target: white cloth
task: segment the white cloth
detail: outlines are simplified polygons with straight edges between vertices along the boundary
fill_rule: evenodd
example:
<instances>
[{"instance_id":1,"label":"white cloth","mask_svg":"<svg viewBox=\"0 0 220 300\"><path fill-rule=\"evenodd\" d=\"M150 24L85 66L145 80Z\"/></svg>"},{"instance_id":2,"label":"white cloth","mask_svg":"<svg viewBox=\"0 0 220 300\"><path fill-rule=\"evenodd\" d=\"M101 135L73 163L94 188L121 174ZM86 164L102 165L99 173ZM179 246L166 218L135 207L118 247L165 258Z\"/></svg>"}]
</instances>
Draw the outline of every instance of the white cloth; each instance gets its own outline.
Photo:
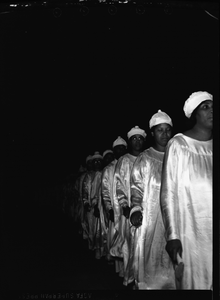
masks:
<instances>
[{"instance_id":1,"label":"white cloth","mask_svg":"<svg viewBox=\"0 0 220 300\"><path fill-rule=\"evenodd\" d=\"M112 153L113 155L113 151L109 149L110 150L105 150L103 153L102 157L104 158L105 155L109 153Z\"/></svg>"},{"instance_id":2,"label":"white cloth","mask_svg":"<svg viewBox=\"0 0 220 300\"><path fill-rule=\"evenodd\" d=\"M141 135L145 138L147 135L145 131L137 126L136 126L130 130L127 134L128 140L131 136L136 135Z\"/></svg>"},{"instance_id":3,"label":"white cloth","mask_svg":"<svg viewBox=\"0 0 220 300\"><path fill-rule=\"evenodd\" d=\"M162 123L165 123L170 125L173 126L171 118L164 112L163 112L160 110L158 110L158 112L152 116L149 122L149 127L152 128L152 127Z\"/></svg>"},{"instance_id":4,"label":"white cloth","mask_svg":"<svg viewBox=\"0 0 220 300\"><path fill-rule=\"evenodd\" d=\"M125 140L119 136L118 137L113 143L113 147L112 145L113 149L114 147L120 145L125 145L123 146L127 147L127 144Z\"/></svg>"},{"instance_id":5,"label":"white cloth","mask_svg":"<svg viewBox=\"0 0 220 300\"><path fill-rule=\"evenodd\" d=\"M124 280L123 284L126 285L133 281L134 277L133 276L132 262L130 263L129 259L130 245L132 241L132 234L130 231L130 226L129 219L126 219L122 213L122 207L126 206L130 206L130 176L133 165L135 161L136 157L128 153L121 157L120 157L116 165L114 177L114 185L116 189L114 197L114 204L117 208L115 216L115 225L116 233L115 238L110 250L111 255L118 257L123 257L124 265Z\"/></svg>"},{"instance_id":6,"label":"white cloth","mask_svg":"<svg viewBox=\"0 0 220 300\"><path fill-rule=\"evenodd\" d=\"M167 240L180 239L183 248L182 257L184 265L184 270L182 282L182 289L210 289L212 282L212 253L213 249L212 244L212 140L208 141L199 141L179 133L172 138L168 143L164 159L164 165L161 186L161 203L162 213L166 231L166 236Z\"/></svg>"},{"instance_id":7,"label":"white cloth","mask_svg":"<svg viewBox=\"0 0 220 300\"><path fill-rule=\"evenodd\" d=\"M198 91L200 92L195 92L190 95L190 96L185 102L183 109L185 114L187 118L191 118L190 117L192 113L199 104L206 100L213 100L213 96L209 93L204 91Z\"/></svg>"},{"instance_id":8,"label":"white cloth","mask_svg":"<svg viewBox=\"0 0 220 300\"><path fill-rule=\"evenodd\" d=\"M113 181L115 168L117 161L116 159L109 164L109 165L104 168L102 176L102 187L101 189L102 193L102 197L105 211L108 213L111 209L117 214L115 211L114 203L113 198ZM114 222L110 221L112 220L107 219L107 225L108 229L107 234L107 250L108 252L107 259L111 258L110 252L110 248L115 232Z\"/></svg>"},{"instance_id":9,"label":"white cloth","mask_svg":"<svg viewBox=\"0 0 220 300\"><path fill-rule=\"evenodd\" d=\"M92 157L92 159L103 159L102 155L97 151L96 151Z\"/></svg>"},{"instance_id":10,"label":"white cloth","mask_svg":"<svg viewBox=\"0 0 220 300\"><path fill-rule=\"evenodd\" d=\"M164 153L158 151L151 147L141 153L137 158L132 169L131 180L131 208L130 216L137 210L141 211L143 217L141 226L135 230L134 237L133 251L129 252L133 255L134 267L134 277L139 289L176 289L173 264L168 254L165 249L166 244L165 233L165 229L161 213L160 204L160 191L162 167Z\"/></svg>"}]
</instances>

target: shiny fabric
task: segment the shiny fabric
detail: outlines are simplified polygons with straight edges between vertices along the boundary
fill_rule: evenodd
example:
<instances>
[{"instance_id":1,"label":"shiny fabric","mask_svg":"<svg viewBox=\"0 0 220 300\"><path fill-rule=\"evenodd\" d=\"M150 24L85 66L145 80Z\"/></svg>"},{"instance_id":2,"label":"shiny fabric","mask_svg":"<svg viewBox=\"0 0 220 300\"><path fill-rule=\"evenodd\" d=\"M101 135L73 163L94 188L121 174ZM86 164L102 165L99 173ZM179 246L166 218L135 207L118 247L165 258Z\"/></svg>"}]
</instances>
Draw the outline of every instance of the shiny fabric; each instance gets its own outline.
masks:
<instances>
[{"instance_id":1,"label":"shiny fabric","mask_svg":"<svg viewBox=\"0 0 220 300\"><path fill-rule=\"evenodd\" d=\"M101 187L102 192L102 196L104 208L108 215L109 209L113 209L114 212L113 192L113 180L115 168L117 161L116 159L104 168L102 176L102 183ZM106 215L107 219L106 221L107 223L107 259L110 260L111 258L110 252L110 248L115 232L114 222L112 222Z\"/></svg>"},{"instance_id":2,"label":"shiny fabric","mask_svg":"<svg viewBox=\"0 0 220 300\"><path fill-rule=\"evenodd\" d=\"M84 207L87 203L89 206L91 211L85 212L84 217L84 224L87 226L83 229L88 232L88 246L90 250L92 250L94 246L93 246L94 226L94 214L93 216L94 207L92 208L91 192L92 188L92 182L95 175L95 172L93 171L89 171L86 175L83 182L83 192L82 190L83 196L83 203Z\"/></svg>"},{"instance_id":3,"label":"shiny fabric","mask_svg":"<svg viewBox=\"0 0 220 300\"><path fill-rule=\"evenodd\" d=\"M182 289L210 289L212 284L212 253L213 249L212 244L212 140L208 141L199 141L179 133L170 140L165 154L161 188L161 204L163 217L166 231L167 240L178 239L181 241L183 249L182 257L184 264L184 270L182 282Z\"/></svg>"},{"instance_id":4,"label":"shiny fabric","mask_svg":"<svg viewBox=\"0 0 220 300\"><path fill-rule=\"evenodd\" d=\"M123 284L126 285L130 283L134 280L133 273L133 266L131 261L129 261L129 257L130 247L132 242L133 236L130 230L130 224L129 219L126 219L122 214L122 207L128 205L130 208L130 176L131 172L136 156L132 156L131 154L127 153L119 159L116 165L114 177L114 184L115 188L114 203L115 207L117 208L115 216L115 227L116 231L110 251L111 255L118 257L123 257L124 269L124 280Z\"/></svg>"},{"instance_id":5,"label":"shiny fabric","mask_svg":"<svg viewBox=\"0 0 220 300\"><path fill-rule=\"evenodd\" d=\"M87 171L83 173L82 173L79 180L79 207L78 211L79 219L81 224L82 230L83 239L88 239L88 231L87 227L88 227L86 222L85 215L84 207L83 202L83 183L87 173Z\"/></svg>"},{"instance_id":6,"label":"shiny fabric","mask_svg":"<svg viewBox=\"0 0 220 300\"><path fill-rule=\"evenodd\" d=\"M103 212L101 202L101 181L102 173L101 171L97 171L92 181L91 192L91 211L93 215L91 216L92 220L92 231L93 249L94 249L96 253L95 255L97 259L100 259L104 254L104 237L102 233L102 228L101 223ZM95 205L97 205L99 209L100 217L95 217L94 213L94 209Z\"/></svg>"},{"instance_id":7,"label":"shiny fabric","mask_svg":"<svg viewBox=\"0 0 220 300\"><path fill-rule=\"evenodd\" d=\"M135 281L139 289L175 289L175 278L173 265L165 248L166 244L165 233L165 229L161 213L160 202L160 191L162 167L164 153L156 151L154 148L150 147L140 154L137 158L132 169L131 180L131 208L130 216L136 211L141 211L143 217L141 226L137 229L133 226L134 235L133 251L130 251L131 261L133 261Z\"/></svg>"}]
</instances>

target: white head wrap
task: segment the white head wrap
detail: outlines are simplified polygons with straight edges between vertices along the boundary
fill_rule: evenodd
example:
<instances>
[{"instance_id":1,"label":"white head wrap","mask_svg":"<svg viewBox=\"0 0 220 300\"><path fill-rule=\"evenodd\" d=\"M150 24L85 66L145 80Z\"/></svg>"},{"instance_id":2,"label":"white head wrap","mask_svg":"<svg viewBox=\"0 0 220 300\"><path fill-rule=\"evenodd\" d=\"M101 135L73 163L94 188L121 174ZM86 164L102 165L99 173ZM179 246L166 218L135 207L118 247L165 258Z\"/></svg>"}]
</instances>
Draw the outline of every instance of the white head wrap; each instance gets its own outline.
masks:
<instances>
[{"instance_id":1,"label":"white head wrap","mask_svg":"<svg viewBox=\"0 0 220 300\"><path fill-rule=\"evenodd\" d=\"M113 143L113 148L118 145L125 145L123 146L127 147L127 144L125 140L119 136L118 137Z\"/></svg>"},{"instance_id":2,"label":"white head wrap","mask_svg":"<svg viewBox=\"0 0 220 300\"><path fill-rule=\"evenodd\" d=\"M128 139L132 136L137 134L140 135L141 135L145 138L147 136L146 132L142 129L141 129L137 126L136 126L130 130L127 134Z\"/></svg>"},{"instance_id":3,"label":"white head wrap","mask_svg":"<svg viewBox=\"0 0 220 300\"><path fill-rule=\"evenodd\" d=\"M92 157L92 159L103 159L103 158L99 152L97 150Z\"/></svg>"},{"instance_id":4,"label":"white head wrap","mask_svg":"<svg viewBox=\"0 0 220 300\"><path fill-rule=\"evenodd\" d=\"M154 114L151 118L149 122L149 125L150 129L154 126L159 125L157 124L165 123L170 125L173 126L171 118L164 112L163 112L160 110L158 110L158 112Z\"/></svg>"},{"instance_id":5,"label":"white head wrap","mask_svg":"<svg viewBox=\"0 0 220 300\"><path fill-rule=\"evenodd\" d=\"M185 102L183 109L185 114L187 118L190 118L192 113L198 105L202 102L206 100L212 100L213 102L213 96L207 92L205 91L199 91L191 94L190 96Z\"/></svg>"},{"instance_id":6,"label":"white head wrap","mask_svg":"<svg viewBox=\"0 0 220 300\"><path fill-rule=\"evenodd\" d=\"M103 159L105 155L109 153L112 153L113 155L113 151L111 150L106 150L105 152L104 150L102 157L103 155Z\"/></svg>"},{"instance_id":7,"label":"white head wrap","mask_svg":"<svg viewBox=\"0 0 220 300\"><path fill-rule=\"evenodd\" d=\"M86 158L86 163L90 160L92 160L92 155L88 155Z\"/></svg>"}]
</instances>

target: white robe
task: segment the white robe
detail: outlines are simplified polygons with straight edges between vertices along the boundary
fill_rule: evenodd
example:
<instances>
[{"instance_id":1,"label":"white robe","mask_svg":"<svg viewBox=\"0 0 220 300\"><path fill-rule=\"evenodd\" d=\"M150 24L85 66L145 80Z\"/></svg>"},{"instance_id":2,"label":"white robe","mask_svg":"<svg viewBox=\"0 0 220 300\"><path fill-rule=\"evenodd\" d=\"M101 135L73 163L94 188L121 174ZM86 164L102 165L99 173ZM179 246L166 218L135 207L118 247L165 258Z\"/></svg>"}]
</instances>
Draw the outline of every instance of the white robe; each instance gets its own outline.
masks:
<instances>
[{"instance_id":1,"label":"white robe","mask_svg":"<svg viewBox=\"0 0 220 300\"><path fill-rule=\"evenodd\" d=\"M184 270L182 282L182 289L210 289L212 284L212 253L213 249L212 242L212 140L208 141L199 141L179 133L170 140L168 144L164 159L164 164L161 187L161 201L162 211L166 232L167 240L178 239L181 241L183 249L182 257L184 264Z\"/></svg>"},{"instance_id":2,"label":"white robe","mask_svg":"<svg viewBox=\"0 0 220 300\"><path fill-rule=\"evenodd\" d=\"M133 255L134 271L134 276L139 289L176 289L173 265L169 256L165 249L166 243L165 234L165 230L161 213L160 202L160 191L162 167L164 153L158 151L151 147L140 154L137 158L132 169L131 180L131 210L130 215L136 211L141 211L143 217L141 226L135 230L134 237L134 251L130 251L131 255Z\"/></svg>"},{"instance_id":3,"label":"white robe","mask_svg":"<svg viewBox=\"0 0 220 300\"><path fill-rule=\"evenodd\" d=\"M117 210L118 213L115 216L115 227L117 231L117 235L111 248L110 253L114 256L123 257L124 267L124 280L123 284L127 285L134 280L133 271L133 263L129 260L130 254L131 243L133 242L133 235L130 229L130 224L129 219L125 218L122 214L122 209L125 205L130 207L130 176L133 165L135 161L136 157L128 153L119 159L116 165L114 177L114 185L116 189L114 199L114 203L115 207L120 206Z\"/></svg>"}]
</instances>

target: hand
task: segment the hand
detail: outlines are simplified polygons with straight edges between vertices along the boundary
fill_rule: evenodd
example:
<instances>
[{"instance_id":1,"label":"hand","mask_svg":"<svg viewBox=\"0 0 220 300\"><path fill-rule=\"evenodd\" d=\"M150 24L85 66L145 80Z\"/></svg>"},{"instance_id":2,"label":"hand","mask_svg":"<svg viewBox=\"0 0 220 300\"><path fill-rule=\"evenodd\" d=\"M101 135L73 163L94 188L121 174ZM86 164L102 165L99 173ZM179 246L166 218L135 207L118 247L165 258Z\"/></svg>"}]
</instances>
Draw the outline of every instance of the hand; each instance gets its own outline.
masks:
<instances>
[{"instance_id":1,"label":"hand","mask_svg":"<svg viewBox=\"0 0 220 300\"><path fill-rule=\"evenodd\" d=\"M100 216L100 214L99 210L98 205L95 205L94 208L94 216L97 218L101 217Z\"/></svg>"},{"instance_id":2,"label":"hand","mask_svg":"<svg viewBox=\"0 0 220 300\"><path fill-rule=\"evenodd\" d=\"M181 258L182 256L182 245L180 240L178 239L173 239L175 240L171 240L167 242L166 247L167 248L165 248L169 255L171 259L174 264L178 264L177 259L177 254L178 252Z\"/></svg>"},{"instance_id":3,"label":"hand","mask_svg":"<svg viewBox=\"0 0 220 300\"><path fill-rule=\"evenodd\" d=\"M130 221L134 227L135 226L137 228L141 226L142 224L142 222L143 216L141 211L136 211L132 213L130 217Z\"/></svg>"},{"instance_id":4,"label":"hand","mask_svg":"<svg viewBox=\"0 0 220 300\"><path fill-rule=\"evenodd\" d=\"M109 220L112 222L114 222L114 213L113 209L110 209L109 212Z\"/></svg>"},{"instance_id":5,"label":"hand","mask_svg":"<svg viewBox=\"0 0 220 300\"><path fill-rule=\"evenodd\" d=\"M122 208L123 210L123 214L128 220L130 212L130 207L128 206L126 206Z\"/></svg>"}]
</instances>

